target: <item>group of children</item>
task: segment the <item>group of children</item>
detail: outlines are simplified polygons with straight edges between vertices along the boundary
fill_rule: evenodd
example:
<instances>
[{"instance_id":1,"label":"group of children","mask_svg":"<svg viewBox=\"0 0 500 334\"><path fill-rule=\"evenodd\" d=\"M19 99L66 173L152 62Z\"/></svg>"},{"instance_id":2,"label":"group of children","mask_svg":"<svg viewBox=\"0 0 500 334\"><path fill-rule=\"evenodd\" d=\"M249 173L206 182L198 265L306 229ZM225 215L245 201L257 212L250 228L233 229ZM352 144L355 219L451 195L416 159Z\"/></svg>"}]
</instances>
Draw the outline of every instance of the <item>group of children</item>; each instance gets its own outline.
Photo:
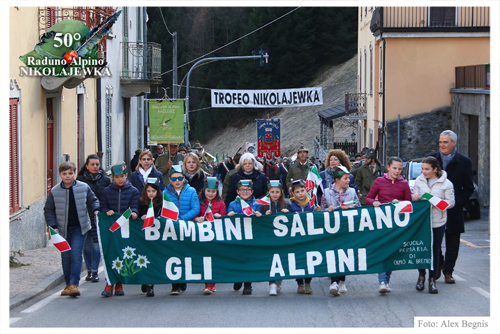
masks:
<instances>
[{"instance_id":1,"label":"group of children","mask_svg":"<svg viewBox=\"0 0 500 334\"><path fill-rule=\"evenodd\" d=\"M152 200L155 217L160 217L162 209L163 193L179 208L179 219L204 222L207 209L210 204L212 213L215 218L245 214L242 201L246 202L256 217L278 213L344 210L361 206L355 189L349 187L349 170L343 166L333 167L333 180L325 191L320 205L311 204L303 179L292 181L290 203L285 198L283 187L279 180L272 180L268 185L270 205L260 205L253 196L252 180L239 180L237 187L237 197L227 208L220 196L218 188L218 180L214 177L207 177L203 188L198 194L188 183L180 165L173 165L169 174L169 183L163 189L163 178L150 176L156 176L147 161L151 154L141 154L137 170L132 179L144 185L141 193L127 178L127 169L123 163L111 166L112 183L103 190L99 202L86 183L74 180L76 166L68 161L59 167L62 182L51 190L45 206L45 214L47 225L52 227L64 237L72 247L70 251L62 253L63 270L67 285L60 295L79 296L78 283L82 266L82 250L86 232L91 228L86 211L95 213L99 211L108 215L122 214L130 207L133 219L140 218L144 220L150 203ZM407 200L411 202L412 196L408 183L402 176L402 160L396 157L388 159L388 173L376 180L365 200L368 205L379 206L384 203ZM446 178L446 172L440 170L439 164L435 158L429 157L422 162L422 174L413 190L413 199L417 200L426 192L442 197L452 207L454 203L453 185ZM433 241L434 269L439 266L439 250L444 229L443 219L433 221ZM336 296L346 291L345 276L331 277L330 293ZM118 296L124 296L123 286L120 282L114 285L106 284L101 296L110 297L113 293ZM297 278L297 293L302 294L312 294L311 278ZM379 293L391 292L389 285L391 272L379 273ZM252 282L238 282L233 285L234 290L239 290L243 285L243 294L248 295L252 293ZM269 295L276 296L281 288L281 281L270 281L269 286ZM186 290L186 283L173 283L170 295L177 295ZM437 293L435 282L437 270L430 270L429 293ZM425 279L425 270L420 270L416 289L422 292ZM140 289L148 296L154 296L154 286L150 284L143 284ZM211 294L216 291L216 283L206 283L203 294ZM446 221L446 211L438 214ZM439 209L433 206L433 215L438 215L434 211ZM143 156L146 164L141 164Z\"/></svg>"}]
</instances>

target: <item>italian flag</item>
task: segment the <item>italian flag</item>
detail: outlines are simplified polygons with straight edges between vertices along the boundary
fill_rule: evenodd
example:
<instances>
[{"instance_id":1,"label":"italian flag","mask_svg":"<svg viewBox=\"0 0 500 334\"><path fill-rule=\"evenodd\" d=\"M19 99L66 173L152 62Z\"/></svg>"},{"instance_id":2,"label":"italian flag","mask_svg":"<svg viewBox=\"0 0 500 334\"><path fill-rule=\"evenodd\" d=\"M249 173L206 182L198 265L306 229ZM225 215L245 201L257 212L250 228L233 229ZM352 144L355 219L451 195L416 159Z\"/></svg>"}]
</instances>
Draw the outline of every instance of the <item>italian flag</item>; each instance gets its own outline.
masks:
<instances>
[{"instance_id":1,"label":"italian flag","mask_svg":"<svg viewBox=\"0 0 500 334\"><path fill-rule=\"evenodd\" d=\"M413 211L412 203L409 201L401 201L399 202L393 202L389 203L395 205L395 213L399 215L399 214L404 213L412 213Z\"/></svg>"},{"instance_id":2,"label":"italian flag","mask_svg":"<svg viewBox=\"0 0 500 334\"><path fill-rule=\"evenodd\" d=\"M170 200L166 193L164 193L163 196L163 205L162 210L161 217L167 218L175 221L178 220L179 214L179 210L177 206Z\"/></svg>"},{"instance_id":3,"label":"italian flag","mask_svg":"<svg viewBox=\"0 0 500 334\"><path fill-rule=\"evenodd\" d=\"M238 196L237 195L236 200L240 205L241 205L243 213L247 216L249 216L253 213L253 209L242 199Z\"/></svg>"},{"instance_id":4,"label":"italian flag","mask_svg":"<svg viewBox=\"0 0 500 334\"><path fill-rule=\"evenodd\" d=\"M214 222L214 217L212 211L212 205L210 202L210 205L209 203L206 211L205 214L205 219L210 222Z\"/></svg>"},{"instance_id":5,"label":"italian flag","mask_svg":"<svg viewBox=\"0 0 500 334\"><path fill-rule=\"evenodd\" d=\"M440 210L442 211L446 210L449 206L449 204L445 201L438 197L432 195L428 193L424 193L421 197L428 200L428 201Z\"/></svg>"},{"instance_id":6,"label":"italian flag","mask_svg":"<svg viewBox=\"0 0 500 334\"><path fill-rule=\"evenodd\" d=\"M309 170L308 175L306 181L306 189L310 192L312 191L310 206L313 207L316 200L317 191L318 187L322 187L322 179L318 170L316 166L313 166L309 168Z\"/></svg>"},{"instance_id":7,"label":"italian flag","mask_svg":"<svg viewBox=\"0 0 500 334\"><path fill-rule=\"evenodd\" d=\"M55 247L61 252L63 252L71 250L71 248L68 242L59 234L51 227L49 225L49 230L51 238L52 241Z\"/></svg>"},{"instance_id":8,"label":"italian flag","mask_svg":"<svg viewBox=\"0 0 500 334\"><path fill-rule=\"evenodd\" d=\"M118 220L116 220L110 228L110 231L114 232L118 229L128 220L132 213L131 209L129 207Z\"/></svg>"},{"instance_id":9,"label":"italian flag","mask_svg":"<svg viewBox=\"0 0 500 334\"><path fill-rule=\"evenodd\" d=\"M143 230L146 228L153 226L154 222L154 216L153 201L151 200L146 216L146 218L144 221L144 223L142 229Z\"/></svg>"},{"instance_id":10,"label":"italian flag","mask_svg":"<svg viewBox=\"0 0 500 334\"><path fill-rule=\"evenodd\" d=\"M270 205L271 200L270 199L270 194L267 194L267 195L257 200L258 205L259 204L266 205Z\"/></svg>"}]
</instances>

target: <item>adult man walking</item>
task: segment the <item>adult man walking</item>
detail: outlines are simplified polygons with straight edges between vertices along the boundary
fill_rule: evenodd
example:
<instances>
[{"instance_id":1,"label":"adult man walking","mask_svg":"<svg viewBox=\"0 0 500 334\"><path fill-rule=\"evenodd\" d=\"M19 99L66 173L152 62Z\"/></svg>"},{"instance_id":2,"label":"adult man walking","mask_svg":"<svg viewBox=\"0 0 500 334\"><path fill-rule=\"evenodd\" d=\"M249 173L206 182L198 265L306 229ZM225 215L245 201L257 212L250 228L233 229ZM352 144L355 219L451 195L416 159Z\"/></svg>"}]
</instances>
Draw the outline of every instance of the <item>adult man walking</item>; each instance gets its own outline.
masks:
<instances>
[{"instance_id":1,"label":"adult man walking","mask_svg":"<svg viewBox=\"0 0 500 334\"><path fill-rule=\"evenodd\" d=\"M155 165L157 169L163 174L165 186L169 183L169 172L173 165L177 165L184 160L184 155L177 152L178 148L178 144L169 144L169 151L165 154L159 155L155 161Z\"/></svg>"},{"instance_id":2,"label":"adult man walking","mask_svg":"<svg viewBox=\"0 0 500 334\"><path fill-rule=\"evenodd\" d=\"M286 178L286 183L287 189L291 189L290 188L292 184L292 180L297 180L301 179L305 182L307 179L309 169L312 165L308 160L308 149L302 145L297 149L297 159L294 164L290 166L289 171Z\"/></svg>"},{"instance_id":3,"label":"adult man walking","mask_svg":"<svg viewBox=\"0 0 500 334\"><path fill-rule=\"evenodd\" d=\"M360 200L362 205L365 205L365 198L377 178L383 176L384 173L387 173L387 169L380 162L376 157L376 151L373 149L371 149L366 152L365 157L365 164L361 167L357 171L355 179L360 193Z\"/></svg>"},{"instance_id":4,"label":"adult man walking","mask_svg":"<svg viewBox=\"0 0 500 334\"><path fill-rule=\"evenodd\" d=\"M452 275L458 255L460 243L460 234L465 232L463 208L472 194L474 190L472 168L471 160L467 157L457 152L456 144L457 138L456 133L450 130L445 130L440 134L439 143L439 151L428 155L435 157L439 161L441 168L447 172L447 178L453 183L455 194L455 207L447 211L446 236L446 252L444 258L441 253L440 265L437 275L436 279L440 277L442 271L445 276L445 283L450 284L456 284Z\"/></svg>"}]
</instances>

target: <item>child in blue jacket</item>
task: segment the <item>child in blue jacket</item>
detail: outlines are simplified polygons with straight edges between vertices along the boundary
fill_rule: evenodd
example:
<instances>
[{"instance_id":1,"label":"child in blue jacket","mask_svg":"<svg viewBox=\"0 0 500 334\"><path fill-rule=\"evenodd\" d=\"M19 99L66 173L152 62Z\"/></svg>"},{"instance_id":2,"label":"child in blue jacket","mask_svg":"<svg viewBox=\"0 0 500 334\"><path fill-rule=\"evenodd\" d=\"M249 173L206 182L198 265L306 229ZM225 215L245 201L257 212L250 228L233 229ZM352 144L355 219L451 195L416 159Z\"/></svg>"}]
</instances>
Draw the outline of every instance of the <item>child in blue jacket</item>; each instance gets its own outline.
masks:
<instances>
[{"instance_id":1,"label":"child in blue jacket","mask_svg":"<svg viewBox=\"0 0 500 334\"><path fill-rule=\"evenodd\" d=\"M181 166L177 165L173 165L171 169L169 178L170 184L167 185L163 191L169 198L179 209L179 219L186 220L193 220L200 213L200 205L198 195L195 189L189 185L182 171ZM171 295L177 295L181 292L185 291L187 287L186 283L179 284L175 283L172 286Z\"/></svg>"},{"instance_id":2,"label":"child in blue jacket","mask_svg":"<svg viewBox=\"0 0 500 334\"><path fill-rule=\"evenodd\" d=\"M247 203L252 210L256 217L261 217L262 215L260 211L260 204L257 203L253 196L253 185L251 180L240 180L237 184L237 192L238 196L235 201L231 202L228 207L228 216L233 216L237 214L245 214L243 208L241 204L238 200L239 199ZM244 295L248 295L252 293L252 282L245 282L243 292ZM235 290L239 290L242 286L242 282L237 282L239 283L234 283L233 288ZM249 215L252 213L247 212L246 214Z\"/></svg>"},{"instance_id":3,"label":"child in blue jacket","mask_svg":"<svg viewBox=\"0 0 500 334\"><path fill-rule=\"evenodd\" d=\"M115 214L115 213L122 214L129 208L132 210L131 219L137 219L139 212L139 203L140 193L127 179L127 172L125 164L116 164L111 167L112 179L112 183L102 191L100 200L101 202L101 212L111 216ZM113 285L106 284L105 288L101 295L105 297L110 297L113 293ZM115 296L123 296L124 294L122 283L118 282L115 287Z\"/></svg>"}]
</instances>

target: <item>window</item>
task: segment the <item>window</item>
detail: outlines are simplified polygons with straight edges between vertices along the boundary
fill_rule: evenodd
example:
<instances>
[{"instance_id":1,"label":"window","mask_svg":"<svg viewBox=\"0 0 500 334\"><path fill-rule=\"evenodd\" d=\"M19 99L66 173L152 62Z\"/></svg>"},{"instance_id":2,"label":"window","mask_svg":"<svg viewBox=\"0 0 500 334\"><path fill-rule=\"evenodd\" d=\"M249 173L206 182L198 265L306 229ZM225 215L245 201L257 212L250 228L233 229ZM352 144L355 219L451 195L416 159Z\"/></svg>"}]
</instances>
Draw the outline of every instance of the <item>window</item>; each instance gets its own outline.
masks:
<instances>
[{"instance_id":1,"label":"window","mask_svg":"<svg viewBox=\"0 0 500 334\"><path fill-rule=\"evenodd\" d=\"M122 16L123 14L123 32L122 30L123 36L123 48L122 55L123 53L122 68L122 75L125 79L129 77L128 65L129 67L128 56L128 9L127 7L123 7Z\"/></svg>"},{"instance_id":2,"label":"window","mask_svg":"<svg viewBox=\"0 0 500 334\"><path fill-rule=\"evenodd\" d=\"M363 7L360 7L360 21L362 21L363 16L362 15L362 11Z\"/></svg>"},{"instance_id":3,"label":"window","mask_svg":"<svg viewBox=\"0 0 500 334\"><path fill-rule=\"evenodd\" d=\"M452 27L456 26L456 7L429 7L428 14L429 16L428 21L430 27Z\"/></svg>"},{"instance_id":4,"label":"window","mask_svg":"<svg viewBox=\"0 0 500 334\"><path fill-rule=\"evenodd\" d=\"M374 95L373 94L373 54L372 50L373 50L372 46L372 42L370 40L369 50L370 56L369 60L370 64L370 96Z\"/></svg>"},{"instance_id":5,"label":"window","mask_svg":"<svg viewBox=\"0 0 500 334\"><path fill-rule=\"evenodd\" d=\"M366 45L364 48L364 69L365 67L364 76L364 92L366 95L367 91L367 56Z\"/></svg>"},{"instance_id":6,"label":"window","mask_svg":"<svg viewBox=\"0 0 500 334\"><path fill-rule=\"evenodd\" d=\"M141 30L141 24L142 26L141 17L141 13L142 7L137 7L137 41L140 42L142 41Z\"/></svg>"},{"instance_id":7,"label":"window","mask_svg":"<svg viewBox=\"0 0 500 334\"><path fill-rule=\"evenodd\" d=\"M143 100L141 98L137 98L137 147L139 148L143 147L142 140L142 104Z\"/></svg>"},{"instance_id":8,"label":"window","mask_svg":"<svg viewBox=\"0 0 500 334\"><path fill-rule=\"evenodd\" d=\"M365 7L365 18L367 15L367 8L369 7Z\"/></svg>"},{"instance_id":9,"label":"window","mask_svg":"<svg viewBox=\"0 0 500 334\"><path fill-rule=\"evenodd\" d=\"M19 114L18 109L19 103L19 99L15 98L11 98L9 101L9 169L9 214L12 214L20 209L19 182L19 138L18 125Z\"/></svg>"},{"instance_id":10,"label":"window","mask_svg":"<svg viewBox=\"0 0 500 334\"><path fill-rule=\"evenodd\" d=\"M106 97L106 170L110 170L112 163L112 151L111 153L112 144L112 94L107 94Z\"/></svg>"},{"instance_id":11,"label":"window","mask_svg":"<svg viewBox=\"0 0 500 334\"><path fill-rule=\"evenodd\" d=\"M379 79L379 92L383 92L383 53L382 43L381 42L379 49L379 66L380 70Z\"/></svg>"},{"instance_id":12,"label":"window","mask_svg":"<svg viewBox=\"0 0 500 334\"><path fill-rule=\"evenodd\" d=\"M359 71L359 93L361 93L362 89L361 90L362 84L362 52L360 48L359 60L360 58Z\"/></svg>"}]
</instances>

